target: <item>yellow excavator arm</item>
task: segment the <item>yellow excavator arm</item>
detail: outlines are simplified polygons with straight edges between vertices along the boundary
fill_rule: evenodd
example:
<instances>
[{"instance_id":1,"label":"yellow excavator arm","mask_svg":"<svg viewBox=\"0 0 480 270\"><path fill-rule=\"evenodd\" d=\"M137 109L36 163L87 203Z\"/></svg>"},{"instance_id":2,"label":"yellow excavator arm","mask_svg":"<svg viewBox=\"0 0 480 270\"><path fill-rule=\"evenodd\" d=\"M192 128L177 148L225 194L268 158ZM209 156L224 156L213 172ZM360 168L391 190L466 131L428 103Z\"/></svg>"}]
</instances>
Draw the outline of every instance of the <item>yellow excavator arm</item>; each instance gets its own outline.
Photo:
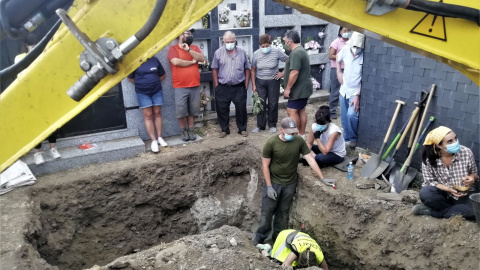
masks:
<instances>
[{"instance_id":1,"label":"yellow excavator arm","mask_svg":"<svg viewBox=\"0 0 480 270\"><path fill-rule=\"evenodd\" d=\"M138 67L145 60L159 51L208 12L217 6L222 0L183 0L167 1L160 19L148 36L140 42L133 36L145 23L158 3L154 0L76 0L67 14L58 12L64 22L42 53L0 96L0 139L3 143L0 149L0 172L82 111ZM418 6L408 7L400 0L274 0L330 22L342 25L360 32L443 62L459 70L479 85L480 53L480 32L478 21L430 14L419 10ZM478 11L480 5L479 1L446 0L442 2ZM91 42L97 42L102 49L107 52L105 57L98 57L98 49L91 46ZM90 46L90 56L84 55L85 48ZM78 67L83 60L89 60L82 67L86 72ZM388 1L400 7L384 6ZM408 3L421 0L403 0ZM78 39L83 40L83 44Z\"/></svg>"},{"instance_id":2,"label":"yellow excavator arm","mask_svg":"<svg viewBox=\"0 0 480 270\"><path fill-rule=\"evenodd\" d=\"M439 61L449 65L458 70L471 79L475 84L480 85L480 29L479 25L480 7L480 1L456 0L433 1L419 0L309 0L273 0L279 3L290 6L302 12L349 28L367 35ZM387 3L395 3L401 7L393 7ZM425 12L430 7L432 13Z\"/></svg>"}]
</instances>

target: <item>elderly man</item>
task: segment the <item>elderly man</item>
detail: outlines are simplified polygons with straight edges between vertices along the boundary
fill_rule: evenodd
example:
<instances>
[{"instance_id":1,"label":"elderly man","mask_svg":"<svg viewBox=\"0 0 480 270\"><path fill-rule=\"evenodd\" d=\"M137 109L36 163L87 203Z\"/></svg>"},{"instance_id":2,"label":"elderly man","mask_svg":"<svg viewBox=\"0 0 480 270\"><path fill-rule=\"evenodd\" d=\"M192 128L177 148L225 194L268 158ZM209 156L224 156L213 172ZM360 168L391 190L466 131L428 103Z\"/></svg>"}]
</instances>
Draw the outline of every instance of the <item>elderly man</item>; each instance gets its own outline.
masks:
<instances>
[{"instance_id":1,"label":"elderly man","mask_svg":"<svg viewBox=\"0 0 480 270\"><path fill-rule=\"evenodd\" d=\"M246 108L247 92L250 79L250 71L251 67L246 53L243 49L236 47L236 42L235 33L228 31L223 34L223 40L224 46L217 49L214 55L211 66L213 79L215 88L215 100L218 122L221 128L221 133L219 137L223 138L230 134L229 123L230 103L233 102L235 106L236 122L238 129L238 133L245 137L248 136L246 129L247 127L247 112Z\"/></svg>"},{"instance_id":2,"label":"elderly man","mask_svg":"<svg viewBox=\"0 0 480 270\"><path fill-rule=\"evenodd\" d=\"M337 55L336 62L339 67L343 61L344 65L344 72L340 69L336 69L338 81L341 83L340 92L341 123L344 130L343 135L347 145L352 148L356 147L358 123L359 99L360 99L363 56L363 52L365 35L354 31L350 39Z\"/></svg>"},{"instance_id":3,"label":"elderly man","mask_svg":"<svg viewBox=\"0 0 480 270\"><path fill-rule=\"evenodd\" d=\"M286 62L284 72L284 80L285 86L284 96L289 99L287 103L287 114L294 119L298 126L300 136L306 140L305 133L307 119L307 115L305 108L309 98L313 92L313 86L310 77L311 72L308 54L304 48L300 44L300 37L297 31L292 30L288 30L285 34L283 38L284 43L288 46L291 52L287 61Z\"/></svg>"},{"instance_id":4,"label":"elderly man","mask_svg":"<svg viewBox=\"0 0 480 270\"><path fill-rule=\"evenodd\" d=\"M262 194L262 206L261 215L258 228L253 239L253 244L262 244L269 235L271 231L272 221L272 217L275 216L273 223L273 230L272 239L274 242L280 232L287 228L288 222L289 211L295 194L298 181L298 158L302 153L310 166L318 176L322 182L331 180L324 179L323 175L319 167L309 149L305 140L299 136L295 135L298 131L295 121L291 118L287 117L281 121L281 133L270 138L265 144L263 148L262 159L262 168L265 184Z\"/></svg>"},{"instance_id":5,"label":"elderly man","mask_svg":"<svg viewBox=\"0 0 480 270\"><path fill-rule=\"evenodd\" d=\"M176 114L181 130L182 140L186 141L191 140L195 140L196 136L194 130L194 120L200 110L200 92L199 88L200 82L200 74L197 63L204 61L204 56L198 46L192 45L193 39L192 33L194 29L183 32L178 38L178 44L170 47L168 53L168 59L170 63L172 78L172 83L175 90L175 100Z\"/></svg>"}]
</instances>

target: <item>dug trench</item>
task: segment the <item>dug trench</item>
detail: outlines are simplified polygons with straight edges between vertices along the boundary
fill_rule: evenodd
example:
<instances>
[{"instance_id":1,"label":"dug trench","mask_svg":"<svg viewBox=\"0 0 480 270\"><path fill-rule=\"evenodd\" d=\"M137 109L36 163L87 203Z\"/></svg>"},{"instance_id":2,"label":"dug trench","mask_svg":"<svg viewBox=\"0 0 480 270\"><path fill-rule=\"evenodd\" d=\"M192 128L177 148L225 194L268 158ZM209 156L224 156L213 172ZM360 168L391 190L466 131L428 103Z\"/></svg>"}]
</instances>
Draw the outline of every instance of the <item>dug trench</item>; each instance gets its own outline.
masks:
<instances>
[{"instance_id":1,"label":"dug trench","mask_svg":"<svg viewBox=\"0 0 480 270\"><path fill-rule=\"evenodd\" d=\"M67 174L59 181L45 181L23 192L28 196L30 217L23 230L25 242L15 253L20 269L215 269L281 269L267 260L249 242L260 215L263 180L261 169L261 144L239 139L234 142L218 142L214 144L197 144L193 147L155 156L148 154L126 161L116 162L98 167L87 167ZM305 223L307 232L320 244L331 269L479 269L479 231L476 224L457 217L447 220L414 216L409 212L414 202L391 202L377 199L378 190L360 190L355 188L354 181L346 180L344 173L331 168L323 169L324 173L337 179L337 189L322 185L309 167L299 166L300 177L297 195L291 210L290 228L299 228Z\"/></svg>"}]
</instances>

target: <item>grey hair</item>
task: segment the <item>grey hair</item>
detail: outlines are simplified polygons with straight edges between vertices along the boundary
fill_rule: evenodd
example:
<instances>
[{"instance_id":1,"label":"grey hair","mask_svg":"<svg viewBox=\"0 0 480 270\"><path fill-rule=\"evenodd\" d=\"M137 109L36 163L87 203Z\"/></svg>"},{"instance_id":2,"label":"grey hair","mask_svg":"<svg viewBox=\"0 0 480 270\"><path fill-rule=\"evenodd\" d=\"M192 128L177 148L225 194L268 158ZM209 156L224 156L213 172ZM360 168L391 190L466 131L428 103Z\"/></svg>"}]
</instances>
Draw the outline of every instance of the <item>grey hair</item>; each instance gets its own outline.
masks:
<instances>
[{"instance_id":1,"label":"grey hair","mask_svg":"<svg viewBox=\"0 0 480 270\"><path fill-rule=\"evenodd\" d=\"M223 39L224 39L228 36L232 36L236 41L236 37L234 32L230 31L226 31L223 35Z\"/></svg>"},{"instance_id":2,"label":"grey hair","mask_svg":"<svg viewBox=\"0 0 480 270\"><path fill-rule=\"evenodd\" d=\"M289 30L284 34L284 38L285 37L291 40L292 40L293 43L300 43L300 36L298 32L294 30Z\"/></svg>"}]
</instances>

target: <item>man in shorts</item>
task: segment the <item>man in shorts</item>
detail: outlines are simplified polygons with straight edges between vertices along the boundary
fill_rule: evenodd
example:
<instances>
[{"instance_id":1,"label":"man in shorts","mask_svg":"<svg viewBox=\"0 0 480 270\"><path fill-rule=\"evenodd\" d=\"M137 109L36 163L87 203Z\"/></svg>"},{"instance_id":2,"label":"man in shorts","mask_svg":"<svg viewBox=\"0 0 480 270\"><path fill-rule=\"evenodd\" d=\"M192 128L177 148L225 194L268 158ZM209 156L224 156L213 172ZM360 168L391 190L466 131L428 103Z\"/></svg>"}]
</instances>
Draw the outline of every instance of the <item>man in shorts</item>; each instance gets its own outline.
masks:
<instances>
[{"instance_id":1,"label":"man in shorts","mask_svg":"<svg viewBox=\"0 0 480 270\"><path fill-rule=\"evenodd\" d=\"M300 37L297 31L293 30L288 30L285 34L283 38L284 43L288 46L291 52L288 59L285 64L284 75L284 82L285 86L284 97L289 99L287 103L287 112L288 116L294 119L298 127L299 135L306 140L305 133L307 118L307 114L305 110L309 97L313 94L313 86L310 77L311 72L309 58L308 54L304 48L300 44Z\"/></svg>"},{"instance_id":2,"label":"man in shorts","mask_svg":"<svg viewBox=\"0 0 480 270\"><path fill-rule=\"evenodd\" d=\"M194 29L190 29L181 34L178 38L178 44L170 47L168 53L168 58L171 68L173 86L175 90L175 98L176 114L181 130L182 140L186 141L191 140L195 140L196 136L194 130L194 119L199 114L200 106L200 74L197 62L204 62L204 56L199 47L193 44L192 46Z\"/></svg>"}]
</instances>

